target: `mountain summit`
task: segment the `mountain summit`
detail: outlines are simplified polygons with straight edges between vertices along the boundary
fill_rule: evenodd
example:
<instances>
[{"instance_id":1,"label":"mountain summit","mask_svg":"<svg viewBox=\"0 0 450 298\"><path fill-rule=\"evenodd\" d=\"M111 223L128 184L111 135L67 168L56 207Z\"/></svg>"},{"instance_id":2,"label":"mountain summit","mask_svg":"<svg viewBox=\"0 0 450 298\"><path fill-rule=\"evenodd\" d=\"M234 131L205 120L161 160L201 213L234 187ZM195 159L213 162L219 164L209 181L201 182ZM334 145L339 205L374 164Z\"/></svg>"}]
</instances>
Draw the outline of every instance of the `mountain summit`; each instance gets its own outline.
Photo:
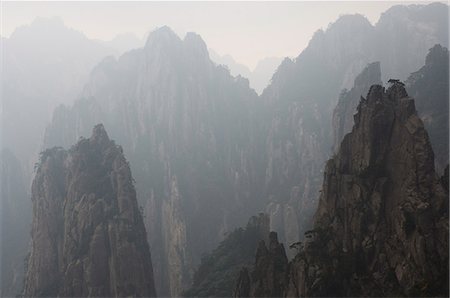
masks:
<instances>
[{"instance_id":1,"label":"mountain summit","mask_svg":"<svg viewBox=\"0 0 450 298\"><path fill-rule=\"evenodd\" d=\"M95 126L92 136L88 139L82 139L68 151L58 148L48 149L42 153L32 188L33 215L32 234L32 248L28 260L24 295L29 296L116 297L132 296L137 297L154 297L155 293L152 264L141 212L138 207L131 171L120 147L110 140L102 124Z\"/></svg>"}]
</instances>

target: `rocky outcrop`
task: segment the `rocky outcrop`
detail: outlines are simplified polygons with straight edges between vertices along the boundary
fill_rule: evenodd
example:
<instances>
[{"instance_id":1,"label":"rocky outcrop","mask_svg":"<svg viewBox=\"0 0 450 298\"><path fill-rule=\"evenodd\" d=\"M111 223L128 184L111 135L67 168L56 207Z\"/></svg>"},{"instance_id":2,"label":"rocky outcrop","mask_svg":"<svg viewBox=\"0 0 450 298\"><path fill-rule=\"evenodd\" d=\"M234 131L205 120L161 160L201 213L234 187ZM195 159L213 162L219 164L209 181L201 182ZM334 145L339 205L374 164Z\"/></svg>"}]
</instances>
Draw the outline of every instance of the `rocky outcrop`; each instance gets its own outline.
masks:
<instances>
[{"instance_id":1,"label":"rocky outcrop","mask_svg":"<svg viewBox=\"0 0 450 298\"><path fill-rule=\"evenodd\" d=\"M349 90L344 89L339 96L338 102L333 112L333 151L337 152L340 144L344 136L351 131L354 123L353 117L356 112L356 109L362 95L367 94L370 87L375 84L381 84L381 71L379 62L375 62L367 65L365 69L356 77L352 88Z\"/></svg>"},{"instance_id":2,"label":"rocky outcrop","mask_svg":"<svg viewBox=\"0 0 450 298\"><path fill-rule=\"evenodd\" d=\"M352 88L356 77L370 62L379 61L382 69L381 80L386 81L390 78L405 80L411 72L415 71L421 66L421 62L430 47L437 43L448 45L448 7L439 3L423 6L394 6L381 15L379 22L374 27L362 15L349 15L343 16L323 30L317 31L303 52L295 60L286 59L280 66L261 96L265 116L260 123L265 133L265 141L260 144L266 147L264 154L265 190L264 196L270 198L265 211L271 215L272 230L277 231L281 240L289 243L296 242L300 236L292 237L293 231L298 231L298 236L311 227L311 219L317 204L317 194L320 189L323 166L332 151L340 142L346 130L351 128L353 108L359 101L359 96L368 92L364 89L361 94L346 94L357 98L347 110L351 117L343 122L344 128L341 135L333 141L334 124L332 120L332 114L341 90ZM375 70L373 79L378 79ZM295 192L296 200L291 198Z\"/></svg>"},{"instance_id":3,"label":"rocky outcrop","mask_svg":"<svg viewBox=\"0 0 450 298\"><path fill-rule=\"evenodd\" d=\"M89 39L81 33L65 26L60 18L39 18L29 24L19 27L12 32L8 38L1 36L2 62L2 69L0 94L2 109L0 120L1 142L1 151L6 150L15 156L14 166L10 168L11 172L2 173L0 177L3 190L9 194L2 193L2 203L1 218L6 221L2 225L2 233L6 236L2 239L1 260L0 264L2 275L0 286L1 296L15 296L21 292L23 287L24 261L29 241L29 226L31 222L31 210L30 189L33 173L33 166L41 148L44 129L50 120L54 108L61 103L72 103L81 91L89 76L90 72L100 59L116 52L97 41ZM16 180L15 171L21 171L21 178ZM7 206L9 200L13 202L13 207Z\"/></svg>"},{"instance_id":4,"label":"rocky outcrop","mask_svg":"<svg viewBox=\"0 0 450 298\"><path fill-rule=\"evenodd\" d=\"M250 271L244 267L240 272L235 291L234 290L233 297L281 297L285 296L287 287L287 278L288 261L283 244L279 243L276 232L270 232L268 241L261 240L256 251L256 259L252 270Z\"/></svg>"},{"instance_id":5,"label":"rocky outcrop","mask_svg":"<svg viewBox=\"0 0 450 298\"><path fill-rule=\"evenodd\" d=\"M366 99L361 99L352 132L345 136L338 153L327 164L325 171L323 189L315 219L313 242L306 246L304 254L295 259L299 267L292 272L298 279L292 278L290 291L301 296L333 296L337 295L360 296L377 296L404 295L415 296L448 294L448 195L442 187L434 170L433 153L426 131L416 112L413 99L409 97L401 83L395 83L387 90L378 85L372 86Z\"/></svg>"},{"instance_id":6,"label":"rocky outcrop","mask_svg":"<svg viewBox=\"0 0 450 298\"><path fill-rule=\"evenodd\" d=\"M419 117L422 119L429 135L435 157L435 164L437 172L442 174L449 161L449 86L449 54L447 48L440 45L436 45L430 49L425 61L425 65L416 72L412 73L406 82L406 88L409 94L415 98L416 105Z\"/></svg>"},{"instance_id":7,"label":"rocky outcrop","mask_svg":"<svg viewBox=\"0 0 450 298\"><path fill-rule=\"evenodd\" d=\"M24 296L118 297L133 296L147 297L155 295L151 258L142 216L138 207L131 171L120 147L110 140L102 124L95 126L92 136L88 139L82 139L68 151L58 148L48 149L42 153L32 188L33 215L32 232L32 243L25 283Z\"/></svg>"},{"instance_id":8,"label":"rocky outcrop","mask_svg":"<svg viewBox=\"0 0 450 298\"><path fill-rule=\"evenodd\" d=\"M283 295L291 297L356 296L448 296L448 191L442 185L434 170L433 153L427 133L416 111L414 104L401 83L394 83L387 91L381 85L372 85L366 99L362 97L355 116L355 124L351 132L345 136L336 155L328 161L325 169L323 187L315 217L314 228L306 233L306 242L294 244L299 252L286 270L286 286ZM258 296L247 291L256 285L242 272L236 289L238 297L253 297ZM263 282L269 285L280 278L271 277Z\"/></svg>"},{"instance_id":9,"label":"rocky outcrop","mask_svg":"<svg viewBox=\"0 0 450 298\"><path fill-rule=\"evenodd\" d=\"M229 233L216 249L203 257L200 265L194 275L192 287L184 292L183 296L190 297L228 297L232 296L236 279L242 266L250 267L254 261L254 255L259 243L262 241L267 243L270 223L269 218L266 214L261 213L257 216L251 217L245 228L239 228Z\"/></svg>"},{"instance_id":10,"label":"rocky outcrop","mask_svg":"<svg viewBox=\"0 0 450 298\"><path fill-rule=\"evenodd\" d=\"M249 88L248 81L242 78L233 78L225 68L217 66L209 59L206 45L197 34L189 33L182 40L167 27L162 27L150 34L145 47L126 53L118 59L106 59L93 71L90 83L85 88L84 96L71 108L61 107L55 112L53 124L47 129L46 146L60 145L65 146L82 135L97 121L105 123L110 129L111 136L120 143L128 154L141 204L144 206L145 220L154 263L155 279L159 294L165 296L178 296L191 285L194 270L200 262L203 254L212 251L223 238L225 233L245 224L249 217L261 208L258 180L260 173L255 166L258 155L254 152L261 149L251 142L257 137L251 133L252 106L257 98L255 92Z\"/></svg>"},{"instance_id":11,"label":"rocky outcrop","mask_svg":"<svg viewBox=\"0 0 450 298\"><path fill-rule=\"evenodd\" d=\"M440 33L447 24L441 20L446 7L442 4L408 7L399 22L408 23L406 30L391 30L378 36L378 25L373 26L362 16L344 16L324 30L316 33L306 49L294 60L286 59L280 66L260 98L250 89L246 78L232 77L226 69L216 66L209 58L206 45L197 34L189 33L182 40L166 26L151 33L145 47L127 53L116 59L106 59L94 70L81 98L71 107L61 107L56 110L46 136L46 146L67 146L86 134L92 125L103 121L110 129L110 134L124 146L134 173L139 200L144 207L146 225L154 259L155 276L159 295L176 296L191 285L194 272L203 254L213 250L224 237L224 233L244 225L250 216L263 210L271 218L271 230L277 231L280 241L297 242L311 225L323 174L323 166L332 149L332 110L342 89L351 87L354 79L369 62L380 61L383 68L386 60L380 55L381 47L394 60L401 56L409 56L407 60L402 59L391 72L382 73L388 77L392 75L401 79L420 65L414 57L423 58L422 43L429 48L438 41L447 44ZM383 24L390 24L389 18L399 16L395 13L383 15ZM387 33L394 46L386 47L383 38ZM415 47L404 47L411 38Z\"/></svg>"}]
</instances>

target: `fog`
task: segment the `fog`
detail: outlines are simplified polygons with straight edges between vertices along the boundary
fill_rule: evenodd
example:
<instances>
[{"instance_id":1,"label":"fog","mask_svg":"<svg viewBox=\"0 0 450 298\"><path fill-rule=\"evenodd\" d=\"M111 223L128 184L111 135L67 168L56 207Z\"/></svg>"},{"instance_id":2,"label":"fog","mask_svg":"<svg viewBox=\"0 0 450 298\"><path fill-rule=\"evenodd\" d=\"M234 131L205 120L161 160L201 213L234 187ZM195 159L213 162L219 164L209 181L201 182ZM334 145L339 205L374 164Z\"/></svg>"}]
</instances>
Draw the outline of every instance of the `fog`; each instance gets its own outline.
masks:
<instances>
[{"instance_id":1,"label":"fog","mask_svg":"<svg viewBox=\"0 0 450 298\"><path fill-rule=\"evenodd\" d=\"M448 76L449 10L446 3L392 1L306 2L24 2L1 2L1 235L1 296L62 297L160 297L347 296L440 295L447 290L448 259L448 162ZM297 286L296 278L303 278L304 287Z\"/></svg>"},{"instance_id":2,"label":"fog","mask_svg":"<svg viewBox=\"0 0 450 298\"><path fill-rule=\"evenodd\" d=\"M210 48L222 55L231 55L237 61L254 70L258 61L268 57L294 57L304 49L316 30L324 29L341 15L358 13L366 16L371 23L375 24L383 11L396 4L420 4L424 1L371 1L361 2L357 1L341 2L324 1L319 3L312 2L250 2L246 3L236 2L132 2L23 2L2 2L3 16L1 36L8 37L19 26L31 23L37 17L61 17L67 26L83 32L90 39L111 40L119 34L132 33L139 39L145 39L149 31L165 25L170 26L179 36L184 36L186 32L195 32L201 35Z\"/></svg>"}]
</instances>

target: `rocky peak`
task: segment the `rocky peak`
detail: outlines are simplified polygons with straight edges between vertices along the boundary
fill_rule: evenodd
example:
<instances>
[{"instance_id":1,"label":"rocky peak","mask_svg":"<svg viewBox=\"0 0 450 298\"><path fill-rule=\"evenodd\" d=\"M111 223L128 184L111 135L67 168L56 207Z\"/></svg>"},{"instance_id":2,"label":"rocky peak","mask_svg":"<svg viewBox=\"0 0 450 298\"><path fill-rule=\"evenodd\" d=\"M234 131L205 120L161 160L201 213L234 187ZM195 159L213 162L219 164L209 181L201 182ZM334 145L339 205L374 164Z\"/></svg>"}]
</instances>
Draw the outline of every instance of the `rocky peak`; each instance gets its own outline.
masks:
<instances>
[{"instance_id":1,"label":"rocky peak","mask_svg":"<svg viewBox=\"0 0 450 298\"><path fill-rule=\"evenodd\" d=\"M260 241L256 253L256 259L253 268L250 272L247 268L243 268L240 272L236 288L233 294L236 297L284 297L287 286L287 274L288 262L283 244L279 243L276 232L270 232L269 237L269 241L266 246L265 240Z\"/></svg>"},{"instance_id":2,"label":"rocky peak","mask_svg":"<svg viewBox=\"0 0 450 298\"><path fill-rule=\"evenodd\" d=\"M158 44L163 45L167 47L169 47L177 43L181 43L181 39L178 36L170 27L166 26L162 26L162 27L156 29L149 34L145 45L145 48L151 48Z\"/></svg>"},{"instance_id":3,"label":"rocky peak","mask_svg":"<svg viewBox=\"0 0 450 298\"><path fill-rule=\"evenodd\" d=\"M448 49L439 44L436 44L436 45L432 47L426 57L426 61L425 64L430 66L431 67L436 65L440 65L445 64L446 60L448 62L449 57L448 50Z\"/></svg>"},{"instance_id":4,"label":"rocky peak","mask_svg":"<svg viewBox=\"0 0 450 298\"><path fill-rule=\"evenodd\" d=\"M342 91L339 97L338 102L333 112L333 135L334 141L333 148L336 153L344 135L351 131L354 123L353 117L356 112L356 109L362 95L368 93L370 87L374 84L381 84L381 71L379 62L375 62L367 65L359 75L355 79L352 89Z\"/></svg>"},{"instance_id":5,"label":"rocky peak","mask_svg":"<svg viewBox=\"0 0 450 298\"><path fill-rule=\"evenodd\" d=\"M79 297L94 296L100 297L155 296L155 291L150 253L142 217L137 204L136 195L130 169L120 147L110 140L102 124L94 126L92 136L88 139L82 139L68 151L61 148L48 149L42 153L32 188L33 215L32 234L32 247L28 261L24 295L29 296L75 296Z\"/></svg>"},{"instance_id":6,"label":"rocky peak","mask_svg":"<svg viewBox=\"0 0 450 298\"><path fill-rule=\"evenodd\" d=\"M194 32L188 32L185 37L183 41L184 41L185 45L200 56L205 57L205 56L209 57L207 46L205 42L203 40L200 35Z\"/></svg>"},{"instance_id":7,"label":"rocky peak","mask_svg":"<svg viewBox=\"0 0 450 298\"><path fill-rule=\"evenodd\" d=\"M345 136L337 155L327 163L324 178L323 191L315 218L314 230L321 235L314 245L319 251L307 253L296 261L303 271L316 266L320 273L306 277L304 288L308 295L329 295L335 291L344 295L356 296L379 295L441 295L448 292L448 212L448 196L438 180L433 165L433 152L422 122L417 115L413 99L409 97L402 83L396 82L386 90L380 84L371 87L366 99L361 99L352 132ZM338 260L334 266L324 265L333 258Z\"/></svg>"},{"instance_id":8,"label":"rocky peak","mask_svg":"<svg viewBox=\"0 0 450 298\"><path fill-rule=\"evenodd\" d=\"M448 133L449 127L449 54L447 49L438 44L429 50L425 65L415 72L411 74L406 83L406 87L408 91L416 100L416 106L420 117L424 123L430 137L435 157L435 165L438 173L442 175L444 168L449 164L449 137Z\"/></svg>"},{"instance_id":9,"label":"rocky peak","mask_svg":"<svg viewBox=\"0 0 450 298\"><path fill-rule=\"evenodd\" d=\"M256 216L252 216L249 220L245 228L239 228L229 233L223 241L219 244L217 248L203 258L201 263L194 276L194 280L193 284L189 290L185 291L184 296L193 297L228 297L232 295L237 277L240 273L242 266L251 267L254 263L255 251L263 250L265 256L268 252L265 243L269 243L269 231L270 223L269 216L263 213L261 213Z\"/></svg>"},{"instance_id":10,"label":"rocky peak","mask_svg":"<svg viewBox=\"0 0 450 298\"><path fill-rule=\"evenodd\" d=\"M104 148L112 144L112 142L109 138L107 133L103 125L104 124L97 124L93 129L92 135L89 140L92 145L97 146Z\"/></svg>"},{"instance_id":11,"label":"rocky peak","mask_svg":"<svg viewBox=\"0 0 450 298\"><path fill-rule=\"evenodd\" d=\"M432 149L424 126L416 112L413 99L408 96L403 83L395 82L387 89L379 85L373 85L358 106L353 129L344 138L337 153L327 162L319 204L314 219L314 228L306 233L307 239L305 243L296 243L298 253L288 266L283 265L282 251L275 235L271 234L269 248L260 242L253 271L241 270L234 296L243 297L283 297L372 296L448 296L448 191L443 186L447 178L439 179L434 170ZM280 272L274 268L283 268Z\"/></svg>"}]
</instances>

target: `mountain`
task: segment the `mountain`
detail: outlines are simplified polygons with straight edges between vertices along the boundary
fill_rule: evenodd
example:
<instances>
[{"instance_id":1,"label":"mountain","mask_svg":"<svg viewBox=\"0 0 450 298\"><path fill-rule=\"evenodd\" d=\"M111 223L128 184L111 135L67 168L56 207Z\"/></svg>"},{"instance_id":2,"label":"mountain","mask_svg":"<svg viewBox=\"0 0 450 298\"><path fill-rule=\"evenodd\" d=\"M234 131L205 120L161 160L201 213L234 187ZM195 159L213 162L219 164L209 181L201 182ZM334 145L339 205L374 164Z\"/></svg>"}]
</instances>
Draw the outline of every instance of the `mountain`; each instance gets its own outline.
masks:
<instances>
[{"instance_id":1,"label":"mountain","mask_svg":"<svg viewBox=\"0 0 450 298\"><path fill-rule=\"evenodd\" d=\"M231 76L237 76L239 75L250 80L250 78L252 74L251 70L246 66L234 60L234 58L230 55L221 55L216 52L212 49L208 49L210 56L211 60L217 64L226 66L230 71Z\"/></svg>"},{"instance_id":2,"label":"mountain","mask_svg":"<svg viewBox=\"0 0 450 298\"><path fill-rule=\"evenodd\" d=\"M249 77L250 85L258 94L262 94L263 91L270 83L273 75L281 63L283 59L279 57L268 57L259 61Z\"/></svg>"},{"instance_id":3,"label":"mountain","mask_svg":"<svg viewBox=\"0 0 450 298\"><path fill-rule=\"evenodd\" d=\"M0 118L0 130L2 134L2 152L10 152L2 156L6 171L1 176L2 191L6 191L0 198L2 219L8 218L8 224L2 225L2 233L7 237L14 237L15 240L5 240L5 246L2 246L2 260L9 260L1 263L2 278L1 291L3 295L13 296L17 294L22 286L23 264L27 248L31 218L31 206L29 188L33 173L33 166L40 150L45 129L54 108L61 103L72 103L82 89L92 68L105 56L114 53L113 50L87 38L81 33L69 28L58 18L37 18L31 24L17 28L10 37L1 39L2 71L1 80L1 100L2 112ZM19 171L20 179L12 180ZM13 201L14 207L8 207ZM6 281L7 276L12 280ZM20 217L21 222L17 222Z\"/></svg>"},{"instance_id":4,"label":"mountain","mask_svg":"<svg viewBox=\"0 0 450 298\"><path fill-rule=\"evenodd\" d=\"M142 216L138 206L130 168L123 154L122 148L110 140L103 126L99 124L94 129L90 139L81 139L69 151L56 147L42 152L32 187L33 214L31 251L29 255L25 283L24 295L27 296L118 297L132 296L137 297L151 297L155 296L151 258Z\"/></svg>"},{"instance_id":5,"label":"mountain","mask_svg":"<svg viewBox=\"0 0 450 298\"><path fill-rule=\"evenodd\" d=\"M435 157L435 163L437 172L442 174L449 161L449 134L449 71L448 67L449 63L449 54L447 48L440 45L436 45L430 49L425 61L425 65L416 72L411 75L406 82L406 86L408 93L416 99L416 106L419 114L429 134Z\"/></svg>"},{"instance_id":6,"label":"mountain","mask_svg":"<svg viewBox=\"0 0 450 298\"><path fill-rule=\"evenodd\" d=\"M418 71L412 73L406 81L406 89L415 99L418 114L424 123L429 134L435 157L436 168L437 172L441 174L448 163L448 101L449 95L448 86L448 50L440 45L436 45L429 50L426 58L425 65L421 67ZM379 63L372 63L367 66L359 76L355 79L354 86L350 91L343 90L339 98L338 103L333 112L333 125L334 151L337 151L339 145L342 140L344 135L350 131L353 124L353 116L359 101L360 95L366 94L370 85L375 84L381 84L381 72Z\"/></svg>"},{"instance_id":7,"label":"mountain","mask_svg":"<svg viewBox=\"0 0 450 298\"><path fill-rule=\"evenodd\" d=\"M23 268L23 264L27 251L29 236L29 226L31 222L31 207L26 199L28 185L25 173L17 157L7 149L1 151L0 159L1 169L1 199L0 203L1 219L0 258L2 262L0 284L2 285L0 292L2 297L13 297L20 294L23 286L23 281L24 275Z\"/></svg>"},{"instance_id":8,"label":"mountain","mask_svg":"<svg viewBox=\"0 0 450 298\"><path fill-rule=\"evenodd\" d=\"M107 41L99 41L106 47L112 49L114 49L116 56L118 55L122 55L124 53L133 49L142 47L144 43L144 39L139 39L135 34L131 33L121 33L123 34L119 34L112 39Z\"/></svg>"},{"instance_id":9,"label":"mountain","mask_svg":"<svg viewBox=\"0 0 450 298\"><path fill-rule=\"evenodd\" d=\"M194 274L192 287L182 294L186 297L231 297L236 279L242 265L251 266L254 261L254 254L260 241L268 240L269 230L269 217L262 213L257 216L251 217L245 228L239 228L229 233L223 241L219 244L217 248L203 257L200 265Z\"/></svg>"},{"instance_id":10,"label":"mountain","mask_svg":"<svg viewBox=\"0 0 450 298\"><path fill-rule=\"evenodd\" d=\"M371 62L379 60L383 77L405 79L396 75L417 70L422 64L413 57L425 57L427 50L415 46L420 39L428 49L438 41L444 45L448 44L440 32L447 29L440 20L443 11L449 8L443 4L432 4L425 6L407 6L402 20L408 24L405 30L396 30L379 35L380 26L393 21L397 14L386 13L375 27L360 15L342 16L325 30L316 33L305 50L295 60L285 59L278 68L270 84L259 97L250 87L247 79L232 76L227 69L212 62L205 44L198 35L189 32L182 40L166 26L151 33L144 47L126 53L117 59L108 57L93 70L81 96L73 105L58 107L46 132L45 147L60 146L68 147L80 137L89 133L90 127L100 122L108 126L110 135L124 146L135 178L138 199L144 207L145 221L154 260L155 281L159 295L176 296L192 286L193 276L203 254L212 251L224 238L225 233L245 224L250 216L264 211L270 218L270 230L277 232L280 241L290 244L302 240L304 232L311 228L326 161L332 152L333 141L332 114L342 89L351 87L357 75ZM398 58L400 62L393 71L385 71L384 65ZM421 16L418 22L409 22L413 16Z\"/></svg>"},{"instance_id":11,"label":"mountain","mask_svg":"<svg viewBox=\"0 0 450 298\"><path fill-rule=\"evenodd\" d=\"M275 73L270 84L261 95L262 109L259 128L267 138L259 144L266 147L264 160L265 164L264 198L272 198L267 203L265 212L271 215L271 230L277 231L282 242L293 243L311 226L312 216L317 204L317 194L320 190L323 166L333 150L333 133L332 114L342 89L351 89L355 79L370 62L380 61L382 82L390 78L405 80L409 74L419 68L429 49L437 43L448 45L448 6L439 2L427 5L394 6L381 15L379 22L374 27L362 15L344 15L326 29L317 31L304 51L295 60L285 59Z\"/></svg>"},{"instance_id":12,"label":"mountain","mask_svg":"<svg viewBox=\"0 0 450 298\"><path fill-rule=\"evenodd\" d=\"M2 87L1 94L3 110L1 118L2 146L7 146L19 159L28 175L32 172L33 161L39 152L45 126L51 118L52 110L61 103L71 104L78 95L87 80L90 72L95 65L106 56L115 53L112 49L105 47L99 42L88 39L81 33L65 26L60 18L37 18L29 25L19 27L7 38L2 39L2 76L1 81Z\"/></svg>"},{"instance_id":13,"label":"mountain","mask_svg":"<svg viewBox=\"0 0 450 298\"><path fill-rule=\"evenodd\" d=\"M437 2L426 5L410 5L406 6L400 5L393 6L381 15L379 20L375 27L375 34L378 42L382 42L389 45L377 48L376 57L371 61L380 61L382 69L382 79L384 83L390 78L406 80L410 74L420 68L429 49L436 44L440 44L448 48L449 42L449 29L448 24L449 18L448 9L448 5ZM416 49L413 51L407 51L412 48Z\"/></svg>"},{"instance_id":14,"label":"mountain","mask_svg":"<svg viewBox=\"0 0 450 298\"><path fill-rule=\"evenodd\" d=\"M227 67L230 71L231 75L236 76L241 76L248 79L251 87L260 95L269 84L272 76L282 61L282 58L276 57L268 57L263 59L259 61L253 71L252 71L246 66L235 61L233 57L229 55L225 55L221 56L213 50L209 49L210 56L211 60L219 65L223 65Z\"/></svg>"},{"instance_id":15,"label":"mountain","mask_svg":"<svg viewBox=\"0 0 450 298\"><path fill-rule=\"evenodd\" d=\"M264 267L260 273L269 276L262 283L253 277L241 275L236 287L236 296L244 297L247 292L237 291L243 288L260 290L275 284L284 285L275 296L303 297L354 296L448 296L448 189L444 188L435 172L431 145L422 121L418 117L413 100L400 83L394 83L387 91L381 85L372 85L366 98L362 98L355 116L355 124L351 132L345 136L337 153L327 162L322 190L312 230L307 232L307 242L295 244L298 249L297 255L285 270L272 277ZM270 296L272 292L263 292ZM269 260L274 263L274 256ZM282 256L284 251L277 254Z\"/></svg>"},{"instance_id":16,"label":"mountain","mask_svg":"<svg viewBox=\"0 0 450 298\"><path fill-rule=\"evenodd\" d=\"M126 53L117 60L108 57L95 68L81 98L71 107L61 106L55 111L52 124L47 129L45 147L66 146L88 132L88 128L101 121L109 127L111 136L123 145L134 173L139 200L144 207L147 230L152 251L157 289L161 295L180 295L191 283L193 272L203 253L211 251L223 237L224 233L244 224L257 208L258 189L250 191L255 186L258 173L250 158L259 148L252 145L252 108L258 96L250 88L246 79L232 77L226 69L213 63L209 58L206 46L201 38L194 33L188 33L183 40L167 27L162 27L151 33L144 47Z\"/></svg>"},{"instance_id":17,"label":"mountain","mask_svg":"<svg viewBox=\"0 0 450 298\"><path fill-rule=\"evenodd\" d=\"M259 244L256 253L255 261L253 270L250 273L247 267L243 267L239 275L233 297L282 297L284 296L287 285L286 273L288 269L288 261L283 244L279 243L276 232L270 232L268 241L262 240Z\"/></svg>"},{"instance_id":18,"label":"mountain","mask_svg":"<svg viewBox=\"0 0 450 298\"><path fill-rule=\"evenodd\" d=\"M337 152L340 144L344 136L351 131L354 123L353 117L356 112L356 109L360 101L361 96L369 91L370 86L377 84L381 84L381 70L379 62L375 62L367 65L364 69L355 79L353 87L349 90L344 89L339 96L338 102L333 112L333 151Z\"/></svg>"}]
</instances>

